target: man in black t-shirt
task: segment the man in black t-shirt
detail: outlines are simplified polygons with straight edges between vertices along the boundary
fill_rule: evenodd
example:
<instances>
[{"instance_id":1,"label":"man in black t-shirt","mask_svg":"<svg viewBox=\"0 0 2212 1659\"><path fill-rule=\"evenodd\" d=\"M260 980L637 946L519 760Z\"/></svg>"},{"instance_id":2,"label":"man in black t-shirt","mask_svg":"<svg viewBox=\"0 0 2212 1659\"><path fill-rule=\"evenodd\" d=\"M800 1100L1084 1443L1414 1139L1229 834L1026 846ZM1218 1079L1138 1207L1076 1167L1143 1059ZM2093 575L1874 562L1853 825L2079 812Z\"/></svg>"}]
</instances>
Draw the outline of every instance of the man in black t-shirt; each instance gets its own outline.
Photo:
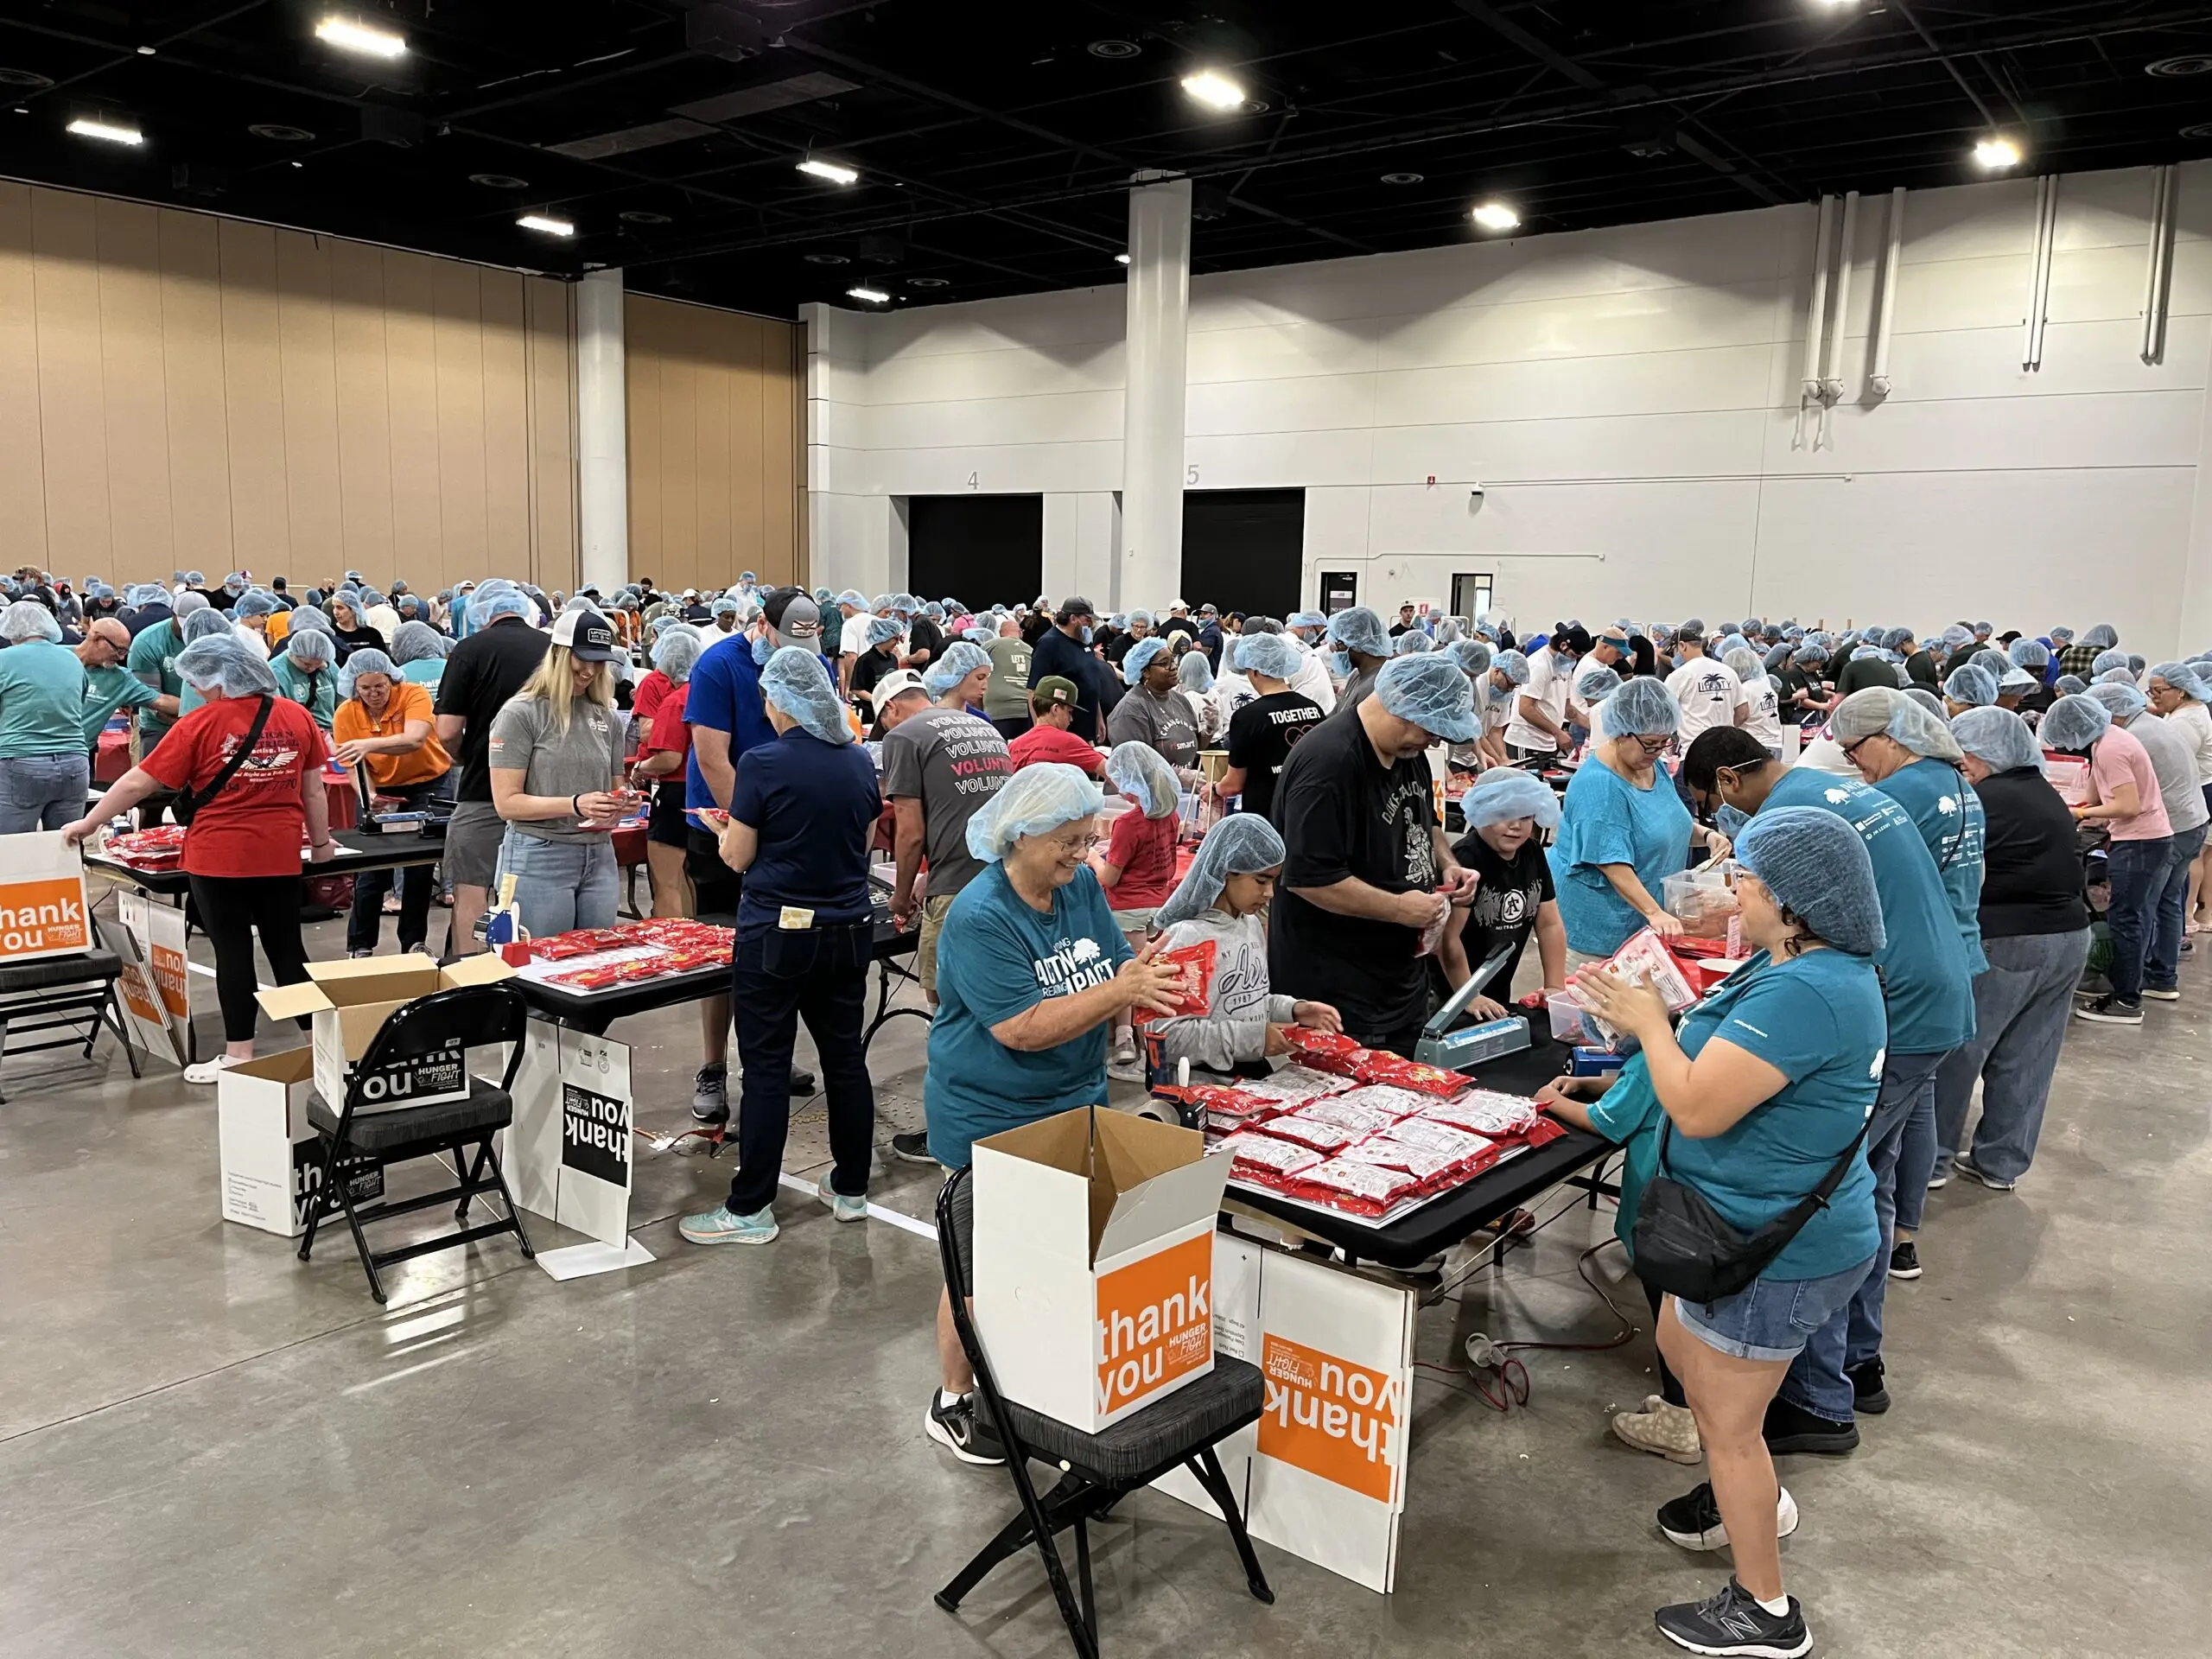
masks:
<instances>
[{"instance_id":1,"label":"man in black t-shirt","mask_svg":"<svg viewBox=\"0 0 2212 1659\"><path fill-rule=\"evenodd\" d=\"M1284 837L1287 853L1270 917L1270 976L1277 992L1337 1006L1348 1032L1364 1045L1410 1056L1427 1014L1427 962L1418 952L1426 930L1443 928L1452 904L1470 897L1474 883L1438 827L1427 749L1438 741L1471 742L1476 735L1470 683L1448 655L1421 653L1393 659L1381 670L1372 694L1342 719L1328 719L1312 728L1294 748L1278 779L1274 819Z\"/></svg>"},{"instance_id":2,"label":"man in black t-shirt","mask_svg":"<svg viewBox=\"0 0 2212 1659\"><path fill-rule=\"evenodd\" d=\"M493 804L486 755L493 718L537 670L549 646L549 637L531 625L536 606L510 582L486 582L469 597L479 625L448 657L438 686L435 709L437 739L455 759L459 779L454 812L448 826L442 862L454 891L447 954L458 957L478 950L474 928L487 906L505 828Z\"/></svg>"}]
</instances>

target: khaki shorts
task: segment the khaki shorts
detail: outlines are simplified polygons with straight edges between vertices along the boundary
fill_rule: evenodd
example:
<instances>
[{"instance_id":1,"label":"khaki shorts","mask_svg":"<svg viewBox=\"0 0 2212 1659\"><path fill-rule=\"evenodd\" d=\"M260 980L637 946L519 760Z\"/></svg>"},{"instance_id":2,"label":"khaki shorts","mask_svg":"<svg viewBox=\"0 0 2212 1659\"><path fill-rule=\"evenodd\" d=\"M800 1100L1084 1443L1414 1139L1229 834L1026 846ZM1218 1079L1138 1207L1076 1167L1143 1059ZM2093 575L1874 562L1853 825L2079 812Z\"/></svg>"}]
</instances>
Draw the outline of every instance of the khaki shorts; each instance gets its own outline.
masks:
<instances>
[{"instance_id":1,"label":"khaki shorts","mask_svg":"<svg viewBox=\"0 0 2212 1659\"><path fill-rule=\"evenodd\" d=\"M933 1001L937 1000L937 964L938 944L945 917L953 901L953 896L931 896L925 899L917 954L917 969L925 992Z\"/></svg>"},{"instance_id":2,"label":"khaki shorts","mask_svg":"<svg viewBox=\"0 0 2212 1659\"><path fill-rule=\"evenodd\" d=\"M496 880L500 851L507 827L491 802L461 802L457 804L447 828L442 861L448 880L456 885L490 889Z\"/></svg>"}]
</instances>

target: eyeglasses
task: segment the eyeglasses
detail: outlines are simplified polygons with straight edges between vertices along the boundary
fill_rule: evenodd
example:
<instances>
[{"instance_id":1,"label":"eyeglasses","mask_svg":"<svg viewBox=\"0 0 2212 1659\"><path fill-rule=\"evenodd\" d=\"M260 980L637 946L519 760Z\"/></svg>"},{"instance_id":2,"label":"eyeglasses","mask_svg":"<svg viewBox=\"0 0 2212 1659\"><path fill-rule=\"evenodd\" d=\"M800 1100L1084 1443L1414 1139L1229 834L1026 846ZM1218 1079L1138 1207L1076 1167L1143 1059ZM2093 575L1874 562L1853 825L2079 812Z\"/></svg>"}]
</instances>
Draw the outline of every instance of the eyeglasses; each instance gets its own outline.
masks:
<instances>
[{"instance_id":1,"label":"eyeglasses","mask_svg":"<svg viewBox=\"0 0 2212 1659\"><path fill-rule=\"evenodd\" d=\"M1635 740L1647 755L1656 756L1664 752L1675 741L1673 734L1656 736L1637 734Z\"/></svg>"},{"instance_id":2,"label":"eyeglasses","mask_svg":"<svg viewBox=\"0 0 2212 1659\"><path fill-rule=\"evenodd\" d=\"M1863 737L1854 742L1838 745L1841 753L1847 760L1855 760L1857 752L1879 734L1876 734Z\"/></svg>"},{"instance_id":3,"label":"eyeglasses","mask_svg":"<svg viewBox=\"0 0 2212 1659\"><path fill-rule=\"evenodd\" d=\"M1056 853L1080 857L1087 855L1090 851L1107 837L1095 834L1087 834L1077 836L1055 836L1048 838L1048 843Z\"/></svg>"}]
</instances>

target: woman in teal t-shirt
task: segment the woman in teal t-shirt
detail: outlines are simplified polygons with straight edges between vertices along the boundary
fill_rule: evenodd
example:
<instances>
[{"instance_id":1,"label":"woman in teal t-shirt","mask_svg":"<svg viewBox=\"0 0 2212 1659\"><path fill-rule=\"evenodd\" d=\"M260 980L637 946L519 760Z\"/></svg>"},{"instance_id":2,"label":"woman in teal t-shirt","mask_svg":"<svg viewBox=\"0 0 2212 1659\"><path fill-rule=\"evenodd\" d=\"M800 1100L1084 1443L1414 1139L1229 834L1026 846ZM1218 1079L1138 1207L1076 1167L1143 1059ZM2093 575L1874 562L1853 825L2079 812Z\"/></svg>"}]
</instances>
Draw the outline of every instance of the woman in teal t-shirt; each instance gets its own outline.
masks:
<instances>
[{"instance_id":1,"label":"woman in teal t-shirt","mask_svg":"<svg viewBox=\"0 0 2212 1659\"><path fill-rule=\"evenodd\" d=\"M1631 1138L1631 1166L1644 1139L1656 1141L1652 1164L1624 1179L1623 1227L1656 1170L1693 1189L1734 1227L1748 1234L1778 1218L1818 1187L1831 1167L1848 1159L1835 1192L1741 1293L1700 1305L1666 1296L1657 1329L1661 1352L1681 1380L1714 1478L1659 1510L1661 1529L1686 1548L1733 1548L1736 1576L1718 1597L1660 1609L1656 1619L1669 1638L1702 1652L1803 1652L1809 1643L1801 1610L1783 1592L1777 1540L1796 1528L1796 1505L1778 1486L1761 1431L1766 1408L1808 1338L1848 1304L1878 1259L1880 1231L1862 1138L1878 1096L1886 1039L1885 1016L1872 957L1885 938L1870 861L1858 834L1843 819L1814 808L1777 808L1754 818L1738 849L1743 934L1758 952L1674 1028L1657 993L1592 968L1577 977L1597 1012L1642 1045L1601 1099L1586 1108L1569 1097L1589 1080L1560 1079L1545 1090L1546 1104L1565 1120Z\"/></svg>"}]
</instances>

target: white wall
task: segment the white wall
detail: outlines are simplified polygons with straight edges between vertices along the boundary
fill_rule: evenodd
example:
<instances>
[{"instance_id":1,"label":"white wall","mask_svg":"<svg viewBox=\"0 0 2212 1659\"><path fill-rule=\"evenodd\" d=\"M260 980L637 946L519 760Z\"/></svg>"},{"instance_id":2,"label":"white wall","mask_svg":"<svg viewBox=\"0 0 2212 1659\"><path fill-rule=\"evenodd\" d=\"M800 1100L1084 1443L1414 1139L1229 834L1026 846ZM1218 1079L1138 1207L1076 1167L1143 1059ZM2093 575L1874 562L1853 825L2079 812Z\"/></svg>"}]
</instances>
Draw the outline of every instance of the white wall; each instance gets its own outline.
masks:
<instances>
[{"instance_id":1,"label":"white wall","mask_svg":"<svg viewBox=\"0 0 2212 1659\"><path fill-rule=\"evenodd\" d=\"M2212 162L2183 168L2165 360L2139 358L2152 186L2147 170L2064 178L2042 371L2022 372L2037 187L2023 178L1910 196L1887 402L1866 393L1887 199L1861 204L1844 364L1845 392L1825 448L1793 448L1816 212L1806 206L1196 278L1191 306L1189 456L1199 487L1306 487L1306 596L1321 568L1361 570L1363 600L1448 595L1452 571L1495 571L1499 607L1523 619L1773 615L1929 624L1970 614L2039 632L2056 621L2111 620L2148 652L2212 642ZM889 567L887 497L968 489L1046 493L1047 586L1120 606L1170 597L1111 592L1122 421L1122 289L1113 287L874 315L810 308L810 475L821 580L874 590Z\"/></svg>"}]
</instances>

